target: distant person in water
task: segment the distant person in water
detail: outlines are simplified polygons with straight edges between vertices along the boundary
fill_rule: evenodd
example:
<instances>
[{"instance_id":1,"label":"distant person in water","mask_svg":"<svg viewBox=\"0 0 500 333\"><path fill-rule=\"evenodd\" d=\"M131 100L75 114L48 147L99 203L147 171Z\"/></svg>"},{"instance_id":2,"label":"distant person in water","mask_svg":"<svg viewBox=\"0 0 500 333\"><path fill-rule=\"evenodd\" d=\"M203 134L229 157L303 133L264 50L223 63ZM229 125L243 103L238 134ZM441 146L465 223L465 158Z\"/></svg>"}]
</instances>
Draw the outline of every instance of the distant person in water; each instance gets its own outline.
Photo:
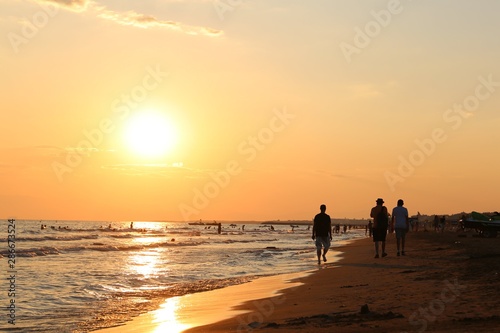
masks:
<instances>
[{"instance_id":1,"label":"distant person in water","mask_svg":"<svg viewBox=\"0 0 500 333\"><path fill-rule=\"evenodd\" d=\"M130 225L130 229L133 229L133 222L131 222Z\"/></svg>"},{"instance_id":2,"label":"distant person in water","mask_svg":"<svg viewBox=\"0 0 500 333\"><path fill-rule=\"evenodd\" d=\"M393 208L392 213L392 225L395 231L397 243L397 256L405 255L405 236L409 229L409 220L408 211L404 206L403 208L404 202L401 198L397 202L397 206Z\"/></svg>"},{"instance_id":3,"label":"distant person in water","mask_svg":"<svg viewBox=\"0 0 500 333\"><path fill-rule=\"evenodd\" d=\"M379 258L379 242L381 243L382 249L382 257L388 256L385 250L386 240L388 225L388 213L387 208L383 205L384 201L380 197L376 201L376 206L371 209L370 215L373 219L373 240L375 244L375 258Z\"/></svg>"},{"instance_id":4,"label":"distant person in water","mask_svg":"<svg viewBox=\"0 0 500 333\"><path fill-rule=\"evenodd\" d=\"M326 205L322 204L320 207L320 213L317 214L314 219L312 234L312 239L315 240L315 244L317 251L317 256L318 264L321 264L321 256L322 254L323 261L326 262L326 253L328 252L331 242L332 238L332 234L331 219L329 215L325 213L326 209Z\"/></svg>"}]
</instances>

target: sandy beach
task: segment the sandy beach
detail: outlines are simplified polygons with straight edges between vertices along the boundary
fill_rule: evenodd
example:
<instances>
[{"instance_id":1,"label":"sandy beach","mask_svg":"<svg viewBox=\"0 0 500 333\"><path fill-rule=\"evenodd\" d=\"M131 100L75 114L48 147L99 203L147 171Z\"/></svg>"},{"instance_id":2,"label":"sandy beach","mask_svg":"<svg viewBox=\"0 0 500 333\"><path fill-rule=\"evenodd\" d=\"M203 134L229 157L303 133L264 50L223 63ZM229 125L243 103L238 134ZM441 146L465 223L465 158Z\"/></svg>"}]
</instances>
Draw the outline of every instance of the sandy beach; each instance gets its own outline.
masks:
<instances>
[{"instance_id":1,"label":"sandy beach","mask_svg":"<svg viewBox=\"0 0 500 333\"><path fill-rule=\"evenodd\" d=\"M187 333L210 332L419 332L427 331L442 332L500 331L499 300L500 284L499 274L500 268L499 238L479 238L470 233L464 234L450 231L445 233L421 232L408 234L406 256L397 257L394 233L388 236L387 257L374 259L373 241L369 238L359 240L337 249L343 252L340 262L321 264L311 275L296 277L284 292L262 297L271 289L283 287L284 278L259 279L265 294L257 292L257 285L247 284L200 294L191 303L202 303L206 310L224 303L226 311L218 307L216 317L222 316L217 322L202 326L196 319L203 316L202 310L188 313L189 307L179 306L177 312L177 318L190 318L190 324L178 329ZM156 315L155 319L149 314L141 317L124 326L98 332L160 332L159 326L175 328L174 324L167 325L168 318Z\"/></svg>"}]
</instances>

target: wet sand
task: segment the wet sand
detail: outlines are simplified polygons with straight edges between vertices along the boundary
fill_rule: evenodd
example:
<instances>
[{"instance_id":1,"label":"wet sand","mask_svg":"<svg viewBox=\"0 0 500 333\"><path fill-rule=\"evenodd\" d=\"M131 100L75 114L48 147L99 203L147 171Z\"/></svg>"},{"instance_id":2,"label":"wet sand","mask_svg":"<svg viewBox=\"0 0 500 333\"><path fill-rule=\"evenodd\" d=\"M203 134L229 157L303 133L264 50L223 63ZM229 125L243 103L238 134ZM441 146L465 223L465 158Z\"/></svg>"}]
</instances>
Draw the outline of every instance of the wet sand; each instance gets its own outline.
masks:
<instances>
[{"instance_id":1,"label":"wet sand","mask_svg":"<svg viewBox=\"0 0 500 333\"><path fill-rule=\"evenodd\" d=\"M330 262L317 266L311 274L266 277L250 283L207 292L168 299L161 309L139 317L124 326L98 331L102 333L205 332L412 332L490 332L499 331L500 317L500 238L476 238L472 233L462 234L450 231L443 234L428 232L408 233L406 255L397 257L394 234L389 234L387 242L387 257L375 259L372 240L368 238L334 249L344 251L339 262L331 262L335 254L327 255ZM275 292L288 286L283 293ZM294 284L287 283L291 278Z\"/></svg>"},{"instance_id":2,"label":"wet sand","mask_svg":"<svg viewBox=\"0 0 500 333\"><path fill-rule=\"evenodd\" d=\"M443 234L428 232L408 233L406 256L396 256L395 234L389 234L387 242L387 257L375 259L372 239L359 240L342 248L345 254L339 265L322 265L315 274L298 280L304 284L286 290L283 296L245 303L237 308L251 312L207 326L190 329L186 333L209 332L389 332L500 332L500 238L476 238L472 233L462 234L450 231Z\"/></svg>"},{"instance_id":3,"label":"wet sand","mask_svg":"<svg viewBox=\"0 0 500 333\"><path fill-rule=\"evenodd\" d=\"M297 273L262 277L250 282L219 289L169 298L161 305L160 309L141 315L123 325L95 331L99 333L180 333L189 328L201 326L232 318L238 318L245 313L245 310L239 310L236 306L252 301L281 295L280 290L300 285L299 278L312 274L312 272L301 272Z\"/></svg>"}]
</instances>

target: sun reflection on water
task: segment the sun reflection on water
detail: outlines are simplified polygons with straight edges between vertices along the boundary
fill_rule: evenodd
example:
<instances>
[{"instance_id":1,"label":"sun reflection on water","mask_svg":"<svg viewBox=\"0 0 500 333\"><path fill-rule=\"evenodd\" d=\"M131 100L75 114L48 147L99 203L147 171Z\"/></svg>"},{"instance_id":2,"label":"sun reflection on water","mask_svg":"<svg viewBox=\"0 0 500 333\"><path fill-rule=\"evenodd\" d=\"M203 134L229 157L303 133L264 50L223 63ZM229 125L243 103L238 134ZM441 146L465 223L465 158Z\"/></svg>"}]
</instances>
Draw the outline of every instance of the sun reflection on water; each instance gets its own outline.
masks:
<instances>
[{"instance_id":1,"label":"sun reflection on water","mask_svg":"<svg viewBox=\"0 0 500 333\"><path fill-rule=\"evenodd\" d=\"M166 224L161 222L143 221L134 221L130 222L123 222L123 226L124 228L128 228L132 227L131 231L135 231L139 232L143 231L154 230L159 231L157 230L162 230L165 228Z\"/></svg>"},{"instance_id":2,"label":"sun reflection on water","mask_svg":"<svg viewBox=\"0 0 500 333\"><path fill-rule=\"evenodd\" d=\"M152 333L162 333L166 332L173 333L180 333L187 329L191 327L191 325L181 323L178 316L178 312L182 307L180 304L180 297L173 297L168 299L161 305L160 309L156 310L154 314L154 322L159 324Z\"/></svg>"},{"instance_id":3,"label":"sun reflection on water","mask_svg":"<svg viewBox=\"0 0 500 333\"><path fill-rule=\"evenodd\" d=\"M151 252L142 252L131 256L129 260L129 270L137 274L139 274L147 278L158 274L158 267L157 269L159 258L159 253L150 251Z\"/></svg>"}]
</instances>

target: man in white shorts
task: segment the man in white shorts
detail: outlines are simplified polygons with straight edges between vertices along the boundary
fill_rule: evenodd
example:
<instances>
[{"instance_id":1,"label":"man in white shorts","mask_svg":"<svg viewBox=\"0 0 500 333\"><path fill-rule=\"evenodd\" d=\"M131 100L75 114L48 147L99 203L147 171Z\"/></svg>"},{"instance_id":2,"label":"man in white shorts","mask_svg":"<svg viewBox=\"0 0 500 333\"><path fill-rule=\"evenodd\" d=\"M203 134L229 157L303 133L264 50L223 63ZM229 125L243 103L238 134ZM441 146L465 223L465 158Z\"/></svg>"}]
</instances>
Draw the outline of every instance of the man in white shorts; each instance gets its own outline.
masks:
<instances>
[{"instance_id":1,"label":"man in white shorts","mask_svg":"<svg viewBox=\"0 0 500 333\"><path fill-rule=\"evenodd\" d=\"M322 255L324 263L327 261L326 257L332 238L331 219L329 215L325 213L326 209L326 205L322 204L320 207L320 212L315 216L314 221L312 233L312 238L315 242L317 253L318 264L321 264L321 260L320 260L322 249L324 250Z\"/></svg>"}]
</instances>

